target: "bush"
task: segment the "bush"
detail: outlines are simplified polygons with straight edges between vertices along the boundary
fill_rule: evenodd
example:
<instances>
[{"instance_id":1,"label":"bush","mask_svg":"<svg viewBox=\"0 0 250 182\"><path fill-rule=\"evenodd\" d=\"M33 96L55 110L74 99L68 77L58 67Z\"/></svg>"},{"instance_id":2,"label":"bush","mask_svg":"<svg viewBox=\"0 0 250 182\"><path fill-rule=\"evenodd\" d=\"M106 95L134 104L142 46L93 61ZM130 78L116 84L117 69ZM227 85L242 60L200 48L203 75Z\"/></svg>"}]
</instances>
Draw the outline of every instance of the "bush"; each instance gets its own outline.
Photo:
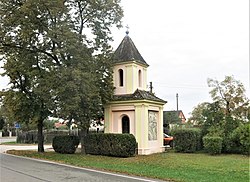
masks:
<instances>
[{"instance_id":1,"label":"bush","mask_svg":"<svg viewBox=\"0 0 250 182\"><path fill-rule=\"evenodd\" d=\"M230 137L231 141L231 148L235 147L236 151L233 152L235 153L248 154L249 156L250 150L250 125L248 122L247 124L243 124L241 125L233 131Z\"/></svg>"},{"instance_id":2,"label":"bush","mask_svg":"<svg viewBox=\"0 0 250 182\"><path fill-rule=\"evenodd\" d=\"M177 152L181 152L190 153L197 151L201 149L201 134L199 129L193 129L187 128L189 129L178 129L174 131L173 130L174 142L174 147Z\"/></svg>"},{"instance_id":3,"label":"bush","mask_svg":"<svg viewBox=\"0 0 250 182\"><path fill-rule=\"evenodd\" d=\"M135 137L131 134L121 134L101 133L94 133L86 136L84 139L85 150L87 154L102 155L120 157L130 157L135 155L135 150L136 152L137 145Z\"/></svg>"},{"instance_id":4,"label":"bush","mask_svg":"<svg viewBox=\"0 0 250 182\"><path fill-rule=\"evenodd\" d=\"M56 151L54 152L65 154L71 154L75 153L77 146L78 148L79 142L79 138L76 136L64 135L66 136L55 136L53 139L52 145L54 150Z\"/></svg>"},{"instance_id":5,"label":"bush","mask_svg":"<svg viewBox=\"0 0 250 182\"><path fill-rule=\"evenodd\" d=\"M203 137L203 142L205 151L209 153L210 154L214 155L216 154L220 154L222 149L222 141L223 141L222 137L214 136L207 136Z\"/></svg>"}]
</instances>

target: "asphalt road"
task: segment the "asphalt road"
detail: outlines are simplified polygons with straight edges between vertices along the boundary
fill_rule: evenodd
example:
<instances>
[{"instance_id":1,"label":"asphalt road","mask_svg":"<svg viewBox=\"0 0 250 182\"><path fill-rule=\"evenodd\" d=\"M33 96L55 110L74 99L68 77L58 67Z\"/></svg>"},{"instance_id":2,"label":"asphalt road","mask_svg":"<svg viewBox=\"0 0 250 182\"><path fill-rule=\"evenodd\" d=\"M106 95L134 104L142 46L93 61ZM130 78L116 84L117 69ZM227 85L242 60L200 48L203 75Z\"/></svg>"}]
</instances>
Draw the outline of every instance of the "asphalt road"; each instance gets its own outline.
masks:
<instances>
[{"instance_id":1,"label":"asphalt road","mask_svg":"<svg viewBox=\"0 0 250 182\"><path fill-rule=\"evenodd\" d=\"M103 172L94 170L81 168L49 162L39 160L35 160L22 157L19 157L1 153L0 156L1 161L0 166L0 181L3 182L153 182L158 180L153 180L123 175L112 173Z\"/></svg>"}]
</instances>

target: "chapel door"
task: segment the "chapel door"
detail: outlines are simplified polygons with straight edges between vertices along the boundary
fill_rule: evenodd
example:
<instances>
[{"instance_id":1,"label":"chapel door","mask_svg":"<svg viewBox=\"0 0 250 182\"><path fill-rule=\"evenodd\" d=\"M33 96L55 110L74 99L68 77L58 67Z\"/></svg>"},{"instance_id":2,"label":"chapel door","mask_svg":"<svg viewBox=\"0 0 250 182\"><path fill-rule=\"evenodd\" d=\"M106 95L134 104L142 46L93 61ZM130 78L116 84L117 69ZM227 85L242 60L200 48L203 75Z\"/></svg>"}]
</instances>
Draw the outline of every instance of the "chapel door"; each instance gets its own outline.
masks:
<instances>
[{"instance_id":1,"label":"chapel door","mask_svg":"<svg viewBox=\"0 0 250 182\"><path fill-rule=\"evenodd\" d=\"M122 133L130 133L130 124L129 117L127 116L123 116L122 119Z\"/></svg>"}]
</instances>

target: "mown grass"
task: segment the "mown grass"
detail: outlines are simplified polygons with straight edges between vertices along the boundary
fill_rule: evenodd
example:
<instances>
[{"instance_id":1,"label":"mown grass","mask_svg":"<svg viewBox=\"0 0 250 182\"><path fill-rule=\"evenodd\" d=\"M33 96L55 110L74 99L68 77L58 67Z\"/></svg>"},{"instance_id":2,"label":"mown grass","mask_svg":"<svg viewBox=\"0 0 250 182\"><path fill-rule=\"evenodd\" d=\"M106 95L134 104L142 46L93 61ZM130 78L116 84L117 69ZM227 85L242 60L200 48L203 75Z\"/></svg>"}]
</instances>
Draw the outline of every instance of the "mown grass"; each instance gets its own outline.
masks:
<instances>
[{"instance_id":1,"label":"mown grass","mask_svg":"<svg viewBox=\"0 0 250 182\"><path fill-rule=\"evenodd\" d=\"M4 142L0 144L1 145L14 145L21 146L34 145L38 145L36 144L30 144L22 143L18 143L15 141L11 141L9 142Z\"/></svg>"},{"instance_id":2,"label":"mown grass","mask_svg":"<svg viewBox=\"0 0 250 182\"><path fill-rule=\"evenodd\" d=\"M16 145L17 144L16 141L12 141L10 142L4 142L0 144L1 145Z\"/></svg>"},{"instance_id":3,"label":"mown grass","mask_svg":"<svg viewBox=\"0 0 250 182\"><path fill-rule=\"evenodd\" d=\"M12 150L7 153L18 155L54 161L81 167L85 167L104 170L129 174L134 175L173 181L198 182L249 182L249 157L241 155L226 155L212 156L205 154L189 154L169 152L145 156L137 156L129 158L120 158L101 156L74 154L60 154L53 152L38 153L34 151L18 151Z\"/></svg>"}]
</instances>

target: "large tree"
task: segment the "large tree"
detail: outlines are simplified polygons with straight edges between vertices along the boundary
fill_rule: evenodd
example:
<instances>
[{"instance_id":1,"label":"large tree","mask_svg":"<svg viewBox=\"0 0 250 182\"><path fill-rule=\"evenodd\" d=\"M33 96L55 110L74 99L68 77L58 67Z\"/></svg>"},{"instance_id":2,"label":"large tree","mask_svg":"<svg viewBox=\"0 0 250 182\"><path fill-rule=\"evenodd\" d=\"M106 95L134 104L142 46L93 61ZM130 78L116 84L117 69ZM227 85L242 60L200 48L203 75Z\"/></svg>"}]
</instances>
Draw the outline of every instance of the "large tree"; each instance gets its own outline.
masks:
<instances>
[{"instance_id":1,"label":"large tree","mask_svg":"<svg viewBox=\"0 0 250 182\"><path fill-rule=\"evenodd\" d=\"M242 121L248 121L249 119L249 110L250 106L249 101L245 94L245 89L243 85L240 81L236 80L235 80L233 76L226 76L224 80L220 82L220 81L213 79L208 78L208 86L212 88L210 92L209 92L213 101L214 102L210 103L205 102L200 104L195 107L191 113L191 117L188 119L198 122L198 124L203 124L207 120L209 111L210 112L212 112L213 108L217 108L217 110L224 114L227 118L231 117ZM217 114L215 113L211 113L212 115Z\"/></svg>"},{"instance_id":2,"label":"large tree","mask_svg":"<svg viewBox=\"0 0 250 182\"><path fill-rule=\"evenodd\" d=\"M36 122L38 127L38 151L43 153L43 136L42 132L44 119L51 115L56 115L63 118L76 120L80 125L82 129L86 129L94 115L101 112L101 105L111 97L113 91L110 64L110 47L108 42L111 38L110 28L114 25L120 26L120 22L122 15L122 10L119 4L119 0L104 1L64 0L22 0L16 1L0 0L0 50L3 57L5 73L10 79L10 88L2 92L3 103L9 112L16 120L24 122Z\"/></svg>"},{"instance_id":3,"label":"large tree","mask_svg":"<svg viewBox=\"0 0 250 182\"><path fill-rule=\"evenodd\" d=\"M241 125L249 122L249 107L250 109L249 100L245 94L245 90L243 85L239 80L235 80L233 76L226 76L224 80L220 81L212 79L208 79L208 83L209 87L212 87L210 94L213 101L212 103L203 103L194 108L192 115L190 119L197 121L200 125L202 130L202 136L206 135L223 137L223 146L222 148L223 152L233 152L236 145L232 141L232 134L235 129Z\"/></svg>"},{"instance_id":4,"label":"large tree","mask_svg":"<svg viewBox=\"0 0 250 182\"><path fill-rule=\"evenodd\" d=\"M246 96L245 93L245 89L242 83L234 78L233 76L226 76L224 80L220 82L220 81L213 79L208 79L208 86L213 88L210 92L210 94L214 102L219 102L221 106L221 108L223 108L226 115L240 119L244 119L247 118L247 112L249 108L249 100Z\"/></svg>"},{"instance_id":5,"label":"large tree","mask_svg":"<svg viewBox=\"0 0 250 182\"><path fill-rule=\"evenodd\" d=\"M207 110L210 104L211 103L206 102L202 102L204 103L201 103L194 107L192 112L190 113L191 115L188 119L188 121L195 124L196 125L200 125L204 123L206 118L205 118L203 114L205 110Z\"/></svg>"}]
</instances>

